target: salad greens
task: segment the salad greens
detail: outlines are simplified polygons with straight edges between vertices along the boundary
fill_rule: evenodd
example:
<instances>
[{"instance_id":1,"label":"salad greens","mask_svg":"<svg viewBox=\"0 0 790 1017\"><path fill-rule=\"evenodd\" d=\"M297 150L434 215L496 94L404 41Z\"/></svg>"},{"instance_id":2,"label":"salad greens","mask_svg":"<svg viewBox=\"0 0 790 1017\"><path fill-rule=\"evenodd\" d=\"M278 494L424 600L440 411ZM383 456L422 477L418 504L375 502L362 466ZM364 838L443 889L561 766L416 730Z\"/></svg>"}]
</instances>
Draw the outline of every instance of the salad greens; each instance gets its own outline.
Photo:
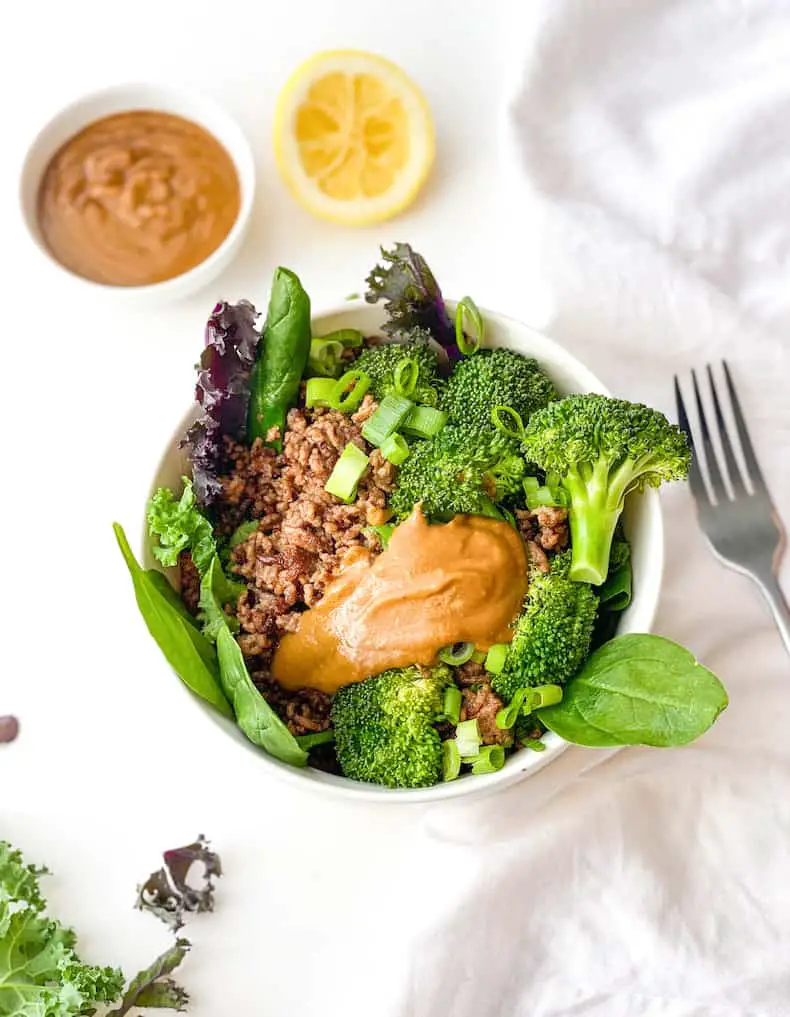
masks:
<instances>
[{"instance_id":1,"label":"salad greens","mask_svg":"<svg viewBox=\"0 0 790 1017\"><path fill-rule=\"evenodd\" d=\"M205 347L199 364L196 397L203 411L200 417L189 429L182 444L187 450L192 466L194 486L199 503L204 506L212 504L221 490L220 480L223 436L242 438L245 430L250 392L250 377L259 343L259 334L255 327L258 314L251 303L243 300L234 305L221 301L215 307L207 323L205 335Z\"/></svg>"},{"instance_id":2,"label":"salad greens","mask_svg":"<svg viewBox=\"0 0 790 1017\"><path fill-rule=\"evenodd\" d=\"M242 651L234 637L224 607L228 591L227 581L216 557L201 583L200 605L205 621L206 636L216 643L220 680L224 692L233 705L237 725L251 742L263 748L276 758L296 766L306 765L307 754L254 685L247 669Z\"/></svg>"},{"instance_id":3,"label":"salad greens","mask_svg":"<svg viewBox=\"0 0 790 1017\"><path fill-rule=\"evenodd\" d=\"M274 276L262 341L259 345L258 354L252 374L246 438L251 444L257 437L281 451L287 412L295 403L310 350L311 334L310 301L297 276L288 269L278 267ZM268 435L273 428L278 429L278 437L269 440Z\"/></svg>"},{"instance_id":4,"label":"salad greens","mask_svg":"<svg viewBox=\"0 0 790 1017\"><path fill-rule=\"evenodd\" d=\"M134 1008L167 1008L183 1013L190 998L186 991L168 976L180 965L192 945L187 939L179 938L147 967L139 972L131 981L118 1007L110 1010L106 1017L124 1017Z\"/></svg>"},{"instance_id":5,"label":"salad greens","mask_svg":"<svg viewBox=\"0 0 790 1017\"><path fill-rule=\"evenodd\" d=\"M540 710L540 721L567 740L587 745L644 745L668 747L685 745L704 733L728 704L727 694L719 679L697 662L689 651L668 639L653 635L629 634L613 639L593 653L567 688L562 703Z\"/></svg>"},{"instance_id":6,"label":"salad greens","mask_svg":"<svg viewBox=\"0 0 790 1017\"><path fill-rule=\"evenodd\" d=\"M179 499L167 488L159 488L148 503L147 516L150 535L159 537L159 544L152 547L153 554L163 565L171 567L178 565L179 554L186 550L190 551L194 563L201 575L205 573L217 551L212 525L198 507L192 483L187 477L183 477L183 491Z\"/></svg>"},{"instance_id":7,"label":"salad greens","mask_svg":"<svg viewBox=\"0 0 790 1017\"><path fill-rule=\"evenodd\" d=\"M122 527L115 522L114 529L118 543L131 576L138 606L150 633L174 670L191 691L207 702L225 716L231 718L233 714L219 682L219 670L214 649L180 603L176 604L177 598L174 592L166 593L163 588L169 585L165 577L156 570L143 570L133 555Z\"/></svg>"}]
</instances>

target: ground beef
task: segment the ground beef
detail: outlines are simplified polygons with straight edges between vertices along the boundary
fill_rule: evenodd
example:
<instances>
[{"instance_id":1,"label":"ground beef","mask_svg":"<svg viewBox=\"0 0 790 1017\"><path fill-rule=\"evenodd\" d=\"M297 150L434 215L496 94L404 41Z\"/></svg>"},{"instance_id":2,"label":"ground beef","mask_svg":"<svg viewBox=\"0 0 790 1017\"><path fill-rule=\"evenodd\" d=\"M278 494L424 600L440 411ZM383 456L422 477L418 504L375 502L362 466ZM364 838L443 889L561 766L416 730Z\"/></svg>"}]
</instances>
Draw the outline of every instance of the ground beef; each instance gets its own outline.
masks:
<instances>
[{"instance_id":1,"label":"ground beef","mask_svg":"<svg viewBox=\"0 0 790 1017\"><path fill-rule=\"evenodd\" d=\"M257 663L265 667L281 634L298 627L300 613L317 603L352 549L365 548L376 554L382 549L377 538L363 532L367 527L384 523L389 518L385 497L392 488L397 469L374 450L354 503L346 506L323 488L342 450L350 441L364 450L361 426L377 406L368 396L351 418L337 411L293 409L289 411L282 455L256 441L252 447L227 441L226 458L232 469L222 478L223 491L218 504L218 531L229 534L246 518L261 520L258 530L232 552L233 571L247 581L248 589L238 602L237 613L241 625L240 644L246 656L263 658Z\"/></svg>"},{"instance_id":2,"label":"ground beef","mask_svg":"<svg viewBox=\"0 0 790 1017\"><path fill-rule=\"evenodd\" d=\"M548 558L545 552L535 540L528 540L526 544L527 554L531 568L547 574L550 570L550 566Z\"/></svg>"},{"instance_id":3,"label":"ground beef","mask_svg":"<svg viewBox=\"0 0 790 1017\"><path fill-rule=\"evenodd\" d=\"M512 740L511 732L500 729L496 726L495 720L496 714L503 708L504 703L492 690L489 684L485 683L481 685L476 685L462 690L463 702L461 710L461 720L477 719L483 744L488 745L494 744L509 745Z\"/></svg>"},{"instance_id":4,"label":"ground beef","mask_svg":"<svg viewBox=\"0 0 790 1017\"><path fill-rule=\"evenodd\" d=\"M330 726L330 714L332 697L318 690L306 688L294 691L284 689L270 677L268 671L252 672L252 678L261 693L294 735L301 735L327 730Z\"/></svg>"},{"instance_id":5,"label":"ground beef","mask_svg":"<svg viewBox=\"0 0 790 1017\"><path fill-rule=\"evenodd\" d=\"M525 510L517 510L515 514L519 530L527 543L534 542L542 551L559 552L567 548L569 544L568 509L558 507L544 506L533 511Z\"/></svg>"},{"instance_id":6,"label":"ground beef","mask_svg":"<svg viewBox=\"0 0 790 1017\"><path fill-rule=\"evenodd\" d=\"M180 582L180 594L183 603L192 614L196 614L198 610L200 591L200 576L189 551L181 551L178 561Z\"/></svg>"},{"instance_id":7,"label":"ground beef","mask_svg":"<svg viewBox=\"0 0 790 1017\"><path fill-rule=\"evenodd\" d=\"M567 509L560 507L544 506L536 509L533 514L537 530L536 539L539 545L546 551L559 552L568 547L569 540L568 514Z\"/></svg>"},{"instance_id":8,"label":"ground beef","mask_svg":"<svg viewBox=\"0 0 790 1017\"><path fill-rule=\"evenodd\" d=\"M487 682L489 677L482 663L470 660L464 664L457 667L455 671L455 675L456 681L460 686L465 687Z\"/></svg>"}]
</instances>

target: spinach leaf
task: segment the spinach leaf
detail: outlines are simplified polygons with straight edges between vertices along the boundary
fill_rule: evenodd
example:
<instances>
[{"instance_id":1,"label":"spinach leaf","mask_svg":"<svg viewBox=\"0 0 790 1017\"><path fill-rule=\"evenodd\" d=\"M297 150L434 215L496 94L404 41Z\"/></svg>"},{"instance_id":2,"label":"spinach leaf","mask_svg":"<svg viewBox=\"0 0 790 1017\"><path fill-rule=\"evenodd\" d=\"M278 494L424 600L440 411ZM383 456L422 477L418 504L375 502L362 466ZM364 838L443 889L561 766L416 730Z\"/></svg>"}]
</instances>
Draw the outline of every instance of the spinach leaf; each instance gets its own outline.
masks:
<instances>
[{"instance_id":1,"label":"spinach leaf","mask_svg":"<svg viewBox=\"0 0 790 1017\"><path fill-rule=\"evenodd\" d=\"M239 625L237 618L227 615L224 609L227 604L234 603L245 589L244 585L228 579L223 570L219 558L215 555L206 573L207 582L201 581L200 605L200 618L204 636L211 642L215 644L219 628L226 627L232 632L238 631Z\"/></svg>"},{"instance_id":2,"label":"spinach leaf","mask_svg":"<svg viewBox=\"0 0 790 1017\"><path fill-rule=\"evenodd\" d=\"M201 583L200 605L202 613L207 620L206 635L216 641L221 686L233 705L237 725L250 741L266 750L270 755L292 765L305 766L309 756L254 685L247 669L243 654L227 623L228 618L223 609L223 598L227 581L223 575L219 561L216 557Z\"/></svg>"},{"instance_id":3,"label":"spinach leaf","mask_svg":"<svg viewBox=\"0 0 790 1017\"><path fill-rule=\"evenodd\" d=\"M229 539L228 544L228 548L234 548L247 540L251 535L257 531L260 525L260 520L251 520L243 523L238 526Z\"/></svg>"},{"instance_id":4,"label":"spinach leaf","mask_svg":"<svg viewBox=\"0 0 790 1017\"><path fill-rule=\"evenodd\" d=\"M601 609L612 612L621 612L629 606L632 598L632 575L630 562L610 573L606 580L600 589L599 594Z\"/></svg>"},{"instance_id":5,"label":"spinach leaf","mask_svg":"<svg viewBox=\"0 0 790 1017\"><path fill-rule=\"evenodd\" d=\"M555 706L543 708L535 714L547 727L566 741L579 745L598 748L619 746L623 744L618 738L594 726L584 719L574 702L573 693L573 681L566 689L561 703Z\"/></svg>"},{"instance_id":6,"label":"spinach leaf","mask_svg":"<svg viewBox=\"0 0 790 1017\"><path fill-rule=\"evenodd\" d=\"M574 734L590 737L589 726L607 734L621 744L641 744L662 747L685 745L707 731L728 704L727 692L717 677L697 662L688 650L665 638L651 635L629 634L610 641L592 654L581 671L568 685L562 703L540 711L540 719L551 729L564 736L560 728L564 724L569 733L568 740L576 740ZM578 721L580 716L586 724L584 731Z\"/></svg>"},{"instance_id":7,"label":"spinach leaf","mask_svg":"<svg viewBox=\"0 0 790 1017\"><path fill-rule=\"evenodd\" d=\"M262 340L259 344L257 359L252 372L247 428L247 439L250 444L258 437L281 452L287 412L295 404L310 350L311 336L310 301L297 276L281 266L275 271ZM267 442L267 433L274 427L279 428L279 438Z\"/></svg>"},{"instance_id":8,"label":"spinach leaf","mask_svg":"<svg viewBox=\"0 0 790 1017\"><path fill-rule=\"evenodd\" d=\"M149 631L173 669L192 692L209 703L225 716L232 718L233 714L221 688L216 653L208 640L198 630L191 619L187 620L186 612L182 605L175 606L175 590L165 594L162 585L167 579L155 570L143 570L133 555L122 527L116 523L113 527L120 549L131 575L138 607Z\"/></svg>"}]
</instances>

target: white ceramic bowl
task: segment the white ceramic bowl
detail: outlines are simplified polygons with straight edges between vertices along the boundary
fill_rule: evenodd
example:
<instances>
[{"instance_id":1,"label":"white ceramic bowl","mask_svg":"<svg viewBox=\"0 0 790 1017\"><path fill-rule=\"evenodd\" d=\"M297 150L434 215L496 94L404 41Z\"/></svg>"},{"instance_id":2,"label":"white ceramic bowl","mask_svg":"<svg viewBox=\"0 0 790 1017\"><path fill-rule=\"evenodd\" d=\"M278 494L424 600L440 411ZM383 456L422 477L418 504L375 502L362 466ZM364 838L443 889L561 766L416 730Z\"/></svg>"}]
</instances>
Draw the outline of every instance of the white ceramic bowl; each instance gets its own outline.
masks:
<instances>
[{"instance_id":1,"label":"white ceramic bowl","mask_svg":"<svg viewBox=\"0 0 790 1017\"><path fill-rule=\"evenodd\" d=\"M182 686L186 696L243 749L255 754L264 768L284 779L348 798L405 803L429 802L476 795L506 786L535 773L558 757L568 745L560 737L550 732L544 736L546 748L541 754L524 749L509 756L503 769L493 774L463 777L455 781L421 789L390 789L361 783L312 769L293 768L272 758L249 742L235 725L218 714ZM624 516L625 528L632 547L634 578L632 603L622 616L619 633L649 632L658 602L664 557L662 520L658 493L651 489L642 495L629 498ZM506 347L536 358L552 378L561 394L592 392L609 393L594 374L555 342L517 321L494 312L482 310L487 328L487 345ZM382 322L381 306L356 301L313 318L314 333L322 334L341 327L354 327L369 335L379 333ZM162 485L176 488L189 466L179 445L180 438L195 416L195 407L184 418L168 444L155 475L151 491ZM145 530L143 555L148 567L156 566Z\"/></svg>"},{"instance_id":2,"label":"white ceramic bowl","mask_svg":"<svg viewBox=\"0 0 790 1017\"><path fill-rule=\"evenodd\" d=\"M98 293L107 293L138 306L154 306L182 298L207 285L227 267L240 248L249 225L255 189L255 167L251 148L239 125L213 100L193 91L162 84L132 83L114 86L85 95L61 110L41 129L29 149L24 162L20 182L21 211L32 239L43 255L84 289ZM171 279L144 286L113 286L90 281L72 272L55 259L44 242L39 226L37 212L37 196L41 180L48 164L60 147L77 133L98 119L132 110L151 110L177 115L197 123L211 134L223 145L235 165L240 185L240 207L236 221L225 239L211 255L194 268Z\"/></svg>"}]
</instances>

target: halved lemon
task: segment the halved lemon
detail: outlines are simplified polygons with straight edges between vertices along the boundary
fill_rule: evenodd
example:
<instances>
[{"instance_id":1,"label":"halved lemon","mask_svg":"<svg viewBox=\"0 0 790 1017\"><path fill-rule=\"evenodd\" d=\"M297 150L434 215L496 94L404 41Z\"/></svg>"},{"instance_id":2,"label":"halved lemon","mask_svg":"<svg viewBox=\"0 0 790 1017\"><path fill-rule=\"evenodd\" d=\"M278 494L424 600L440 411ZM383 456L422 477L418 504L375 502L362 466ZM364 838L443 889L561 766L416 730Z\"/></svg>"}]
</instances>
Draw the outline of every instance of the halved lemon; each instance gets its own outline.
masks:
<instances>
[{"instance_id":1,"label":"halved lemon","mask_svg":"<svg viewBox=\"0 0 790 1017\"><path fill-rule=\"evenodd\" d=\"M300 66L289 79L278 100L274 128L274 145L278 168L291 193L301 205L319 217L347 225L363 225L390 218L410 204L426 180L434 158L435 140L429 108L419 89L400 68L380 56L360 51L344 50L318 53Z\"/></svg>"}]
</instances>

